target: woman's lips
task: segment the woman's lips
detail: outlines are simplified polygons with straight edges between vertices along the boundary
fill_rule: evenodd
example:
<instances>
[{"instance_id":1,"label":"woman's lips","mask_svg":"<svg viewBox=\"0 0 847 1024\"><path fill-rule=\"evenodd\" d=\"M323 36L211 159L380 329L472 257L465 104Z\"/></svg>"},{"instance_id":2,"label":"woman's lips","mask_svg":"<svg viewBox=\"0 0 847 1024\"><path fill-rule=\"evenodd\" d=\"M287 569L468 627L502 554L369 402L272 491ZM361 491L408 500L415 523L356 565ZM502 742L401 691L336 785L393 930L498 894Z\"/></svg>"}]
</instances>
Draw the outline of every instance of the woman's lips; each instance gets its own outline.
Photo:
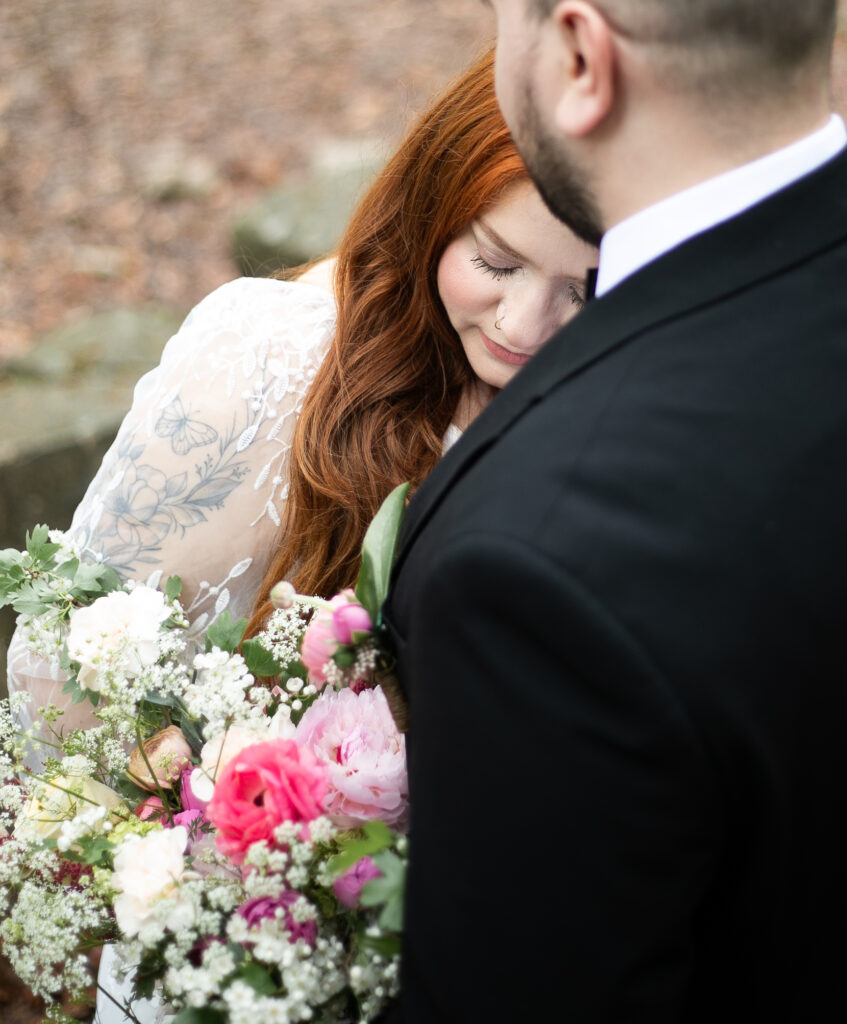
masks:
<instances>
[{"instance_id":1,"label":"woman's lips","mask_svg":"<svg viewBox=\"0 0 847 1024\"><path fill-rule=\"evenodd\" d=\"M531 358L531 354L521 354L513 352L496 343L480 330L481 337L485 346L490 352L494 356L509 365L516 366L521 366L528 362Z\"/></svg>"}]
</instances>

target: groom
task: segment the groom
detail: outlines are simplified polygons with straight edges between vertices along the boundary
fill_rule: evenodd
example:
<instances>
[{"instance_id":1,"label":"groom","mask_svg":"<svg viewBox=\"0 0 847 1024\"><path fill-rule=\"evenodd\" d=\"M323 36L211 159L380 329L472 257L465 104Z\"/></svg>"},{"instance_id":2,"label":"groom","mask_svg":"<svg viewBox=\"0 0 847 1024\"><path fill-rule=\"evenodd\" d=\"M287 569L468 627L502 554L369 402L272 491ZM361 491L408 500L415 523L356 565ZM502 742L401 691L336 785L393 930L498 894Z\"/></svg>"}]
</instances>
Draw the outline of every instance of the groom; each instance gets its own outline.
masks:
<instances>
[{"instance_id":1,"label":"groom","mask_svg":"<svg viewBox=\"0 0 847 1024\"><path fill-rule=\"evenodd\" d=\"M499 27L498 93L513 134L550 206L589 241L602 237L596 302L555 337L473 425L412 502L386 611L410 705L411 865L408 885L403 998L393 1019L411 1024L525 1022L653 1024L819 1022L843 1013L847 927L847 134L828 106L828 71L837 0L493 0Z\"/></svg>"}]
</instances>

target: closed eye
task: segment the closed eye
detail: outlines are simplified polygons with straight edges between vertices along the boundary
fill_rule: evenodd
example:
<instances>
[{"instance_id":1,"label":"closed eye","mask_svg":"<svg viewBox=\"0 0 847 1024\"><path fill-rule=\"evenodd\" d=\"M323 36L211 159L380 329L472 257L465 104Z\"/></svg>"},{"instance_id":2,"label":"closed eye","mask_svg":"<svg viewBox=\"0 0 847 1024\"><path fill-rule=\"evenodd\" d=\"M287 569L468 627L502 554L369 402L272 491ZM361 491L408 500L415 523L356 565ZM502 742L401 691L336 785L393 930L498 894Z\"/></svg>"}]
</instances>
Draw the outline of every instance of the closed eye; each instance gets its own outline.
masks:
<instances>
[{"instance_id":1,"label":"closed eye","mask_svg":"<svg viewBox=\"0 0 847 1024\"><path fill-rule=\"evenodd\" d=\"M575 285L568 285L568 293L570 301L578 310L582 310L586 304L585 299Z\"/></svg>"},{"instance_id":2,"label":"closed eye","mask_svg":"<svg viewBox=\"0 0 847 1024\"><path fill-rule=\"evenodd\" d=\"M471 259L472 264L496 280L500 280L517 272L521 268L517 267L498 267L493 265L488 262L477 252Z\"/></svg>"}]
</instances>

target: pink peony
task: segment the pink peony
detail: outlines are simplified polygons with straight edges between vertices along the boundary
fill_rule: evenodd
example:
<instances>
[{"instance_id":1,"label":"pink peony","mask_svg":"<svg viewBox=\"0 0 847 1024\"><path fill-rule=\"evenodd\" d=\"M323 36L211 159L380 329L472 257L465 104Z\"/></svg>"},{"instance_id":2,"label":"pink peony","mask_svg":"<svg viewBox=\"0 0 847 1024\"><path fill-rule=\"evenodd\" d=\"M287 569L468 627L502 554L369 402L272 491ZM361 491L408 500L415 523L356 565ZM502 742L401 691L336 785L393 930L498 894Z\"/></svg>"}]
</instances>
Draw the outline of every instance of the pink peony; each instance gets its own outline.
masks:
<instances>
[{"instance_id":1,"label":"pink peony","mask_svg":"<svg viewBox=\"0 0 847 1024\"><path fill-rule=\"evenodd\" d=\"M370 616L363 606L356 601L354 593L350 588L333 597L328 608L320 608L313 616L304 634L301 650L301 659L308 670L311 683L321 687L327 680L326 667L339 646L352 644L354 632L369 632L372 627Z\"/></svg>"},{"instance_id":2,"label":"pink peony","mask_svg":"<svg viewBox=\"0 0 847 1024\"><path fill-rule=\"evenodd\" d=\"M294 944L301 937L310 947L314 946L317 939L317 924L313 919L300 922L295 920L289 908L300 898L298 892L286 891L275 897L255 897L239 907L238 912L247 922L249 929L258 926L263 919L284 917L290 943Z\"/></svg>"},{"instance_id":3,"label":"pink peony","mask_svg":"<svg viewBox=\"0 0 847 1024\"><path fill-rule=\"evenodd\" d=\"M324 692L305 713L297 728L297 742L311 751L326 767L328 774L328 788L324 803L327 814L341 827L355 827L368 820L380 819L397 828L403 828L407 811L408 791L404 737L398 731L381 687L356 693L349 689Z\"/></svg>"},{"instance_id":4,"label":"pink peony","mask_svg":"<svg viewBox=\"0 0 847 1024\"><path fill-rule=\"evenodd\" d=\"M382 872L370 857L365 856L335 880L332 887L335 895L341 904L351 910L357 909L362 889L367 882L382 876Z\"/></svg>"},{"instance_id":5,"label":"pink peony","mask_svg":"<svg viewBox=\"0 0 847 1024\"><path fill-rule=\"evenodd\" d=\"M326 771L309 751L302 749L292 740L274 740L246 747L229 762L217 780L213 797L206 810L206 816L218 830L217 843L220 850L236 864L242 864L250 845L263 839L273 844L273 831L284 822L309 822L323 813L322 803L326 790Z\"/></svg>"}]
</instances>

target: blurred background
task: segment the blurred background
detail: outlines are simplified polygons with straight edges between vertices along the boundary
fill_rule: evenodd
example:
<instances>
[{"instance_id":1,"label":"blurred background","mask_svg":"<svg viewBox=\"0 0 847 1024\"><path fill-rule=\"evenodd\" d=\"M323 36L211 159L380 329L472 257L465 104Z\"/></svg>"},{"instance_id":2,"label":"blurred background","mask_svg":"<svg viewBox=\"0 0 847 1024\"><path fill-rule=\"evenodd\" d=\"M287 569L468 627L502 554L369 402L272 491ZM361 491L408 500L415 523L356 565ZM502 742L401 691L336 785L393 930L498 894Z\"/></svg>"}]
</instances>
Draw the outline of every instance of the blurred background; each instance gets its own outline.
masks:
<instances>
[{"instance_id":1,"label":"blurred background","mask_svg":"<svg viewBox=\"0 0 847 1024\"><path fill-rule=\"evenodd\" d=\"M184 311L212 288L234 276L227 231L238 212L264 191L306 171L320 154L346 140L394 140L409 118L478 51L491 32L490 14L477 0L64 0L2 0L0 7L0 362L24 351L46 330L92 311L150 301Z\"/></svg>"},{"instance_id":2,"label":"blurred background","mask_svg":"<svg viewBox=\"0 0 847 1024\"><path fill-rule=\"evenodd\" d=\"M0 0L0 547L23 545L25 528L39 521L64 528L130 400L131 387L193 304L214 288L242 272L263 274L327 249L362 183L391 151L408 120L484 47L493 34L493 17L479 0L17 0ZM0 962L0 1020L5 1024L26 1024L41 1019L41 1008L21 991ZM834 71L836 106L847 114L847 0L843 0ZM0 616L0 697L5 693L5 645L13 621L8 611Z\"/></svg>"}]
</instances>

